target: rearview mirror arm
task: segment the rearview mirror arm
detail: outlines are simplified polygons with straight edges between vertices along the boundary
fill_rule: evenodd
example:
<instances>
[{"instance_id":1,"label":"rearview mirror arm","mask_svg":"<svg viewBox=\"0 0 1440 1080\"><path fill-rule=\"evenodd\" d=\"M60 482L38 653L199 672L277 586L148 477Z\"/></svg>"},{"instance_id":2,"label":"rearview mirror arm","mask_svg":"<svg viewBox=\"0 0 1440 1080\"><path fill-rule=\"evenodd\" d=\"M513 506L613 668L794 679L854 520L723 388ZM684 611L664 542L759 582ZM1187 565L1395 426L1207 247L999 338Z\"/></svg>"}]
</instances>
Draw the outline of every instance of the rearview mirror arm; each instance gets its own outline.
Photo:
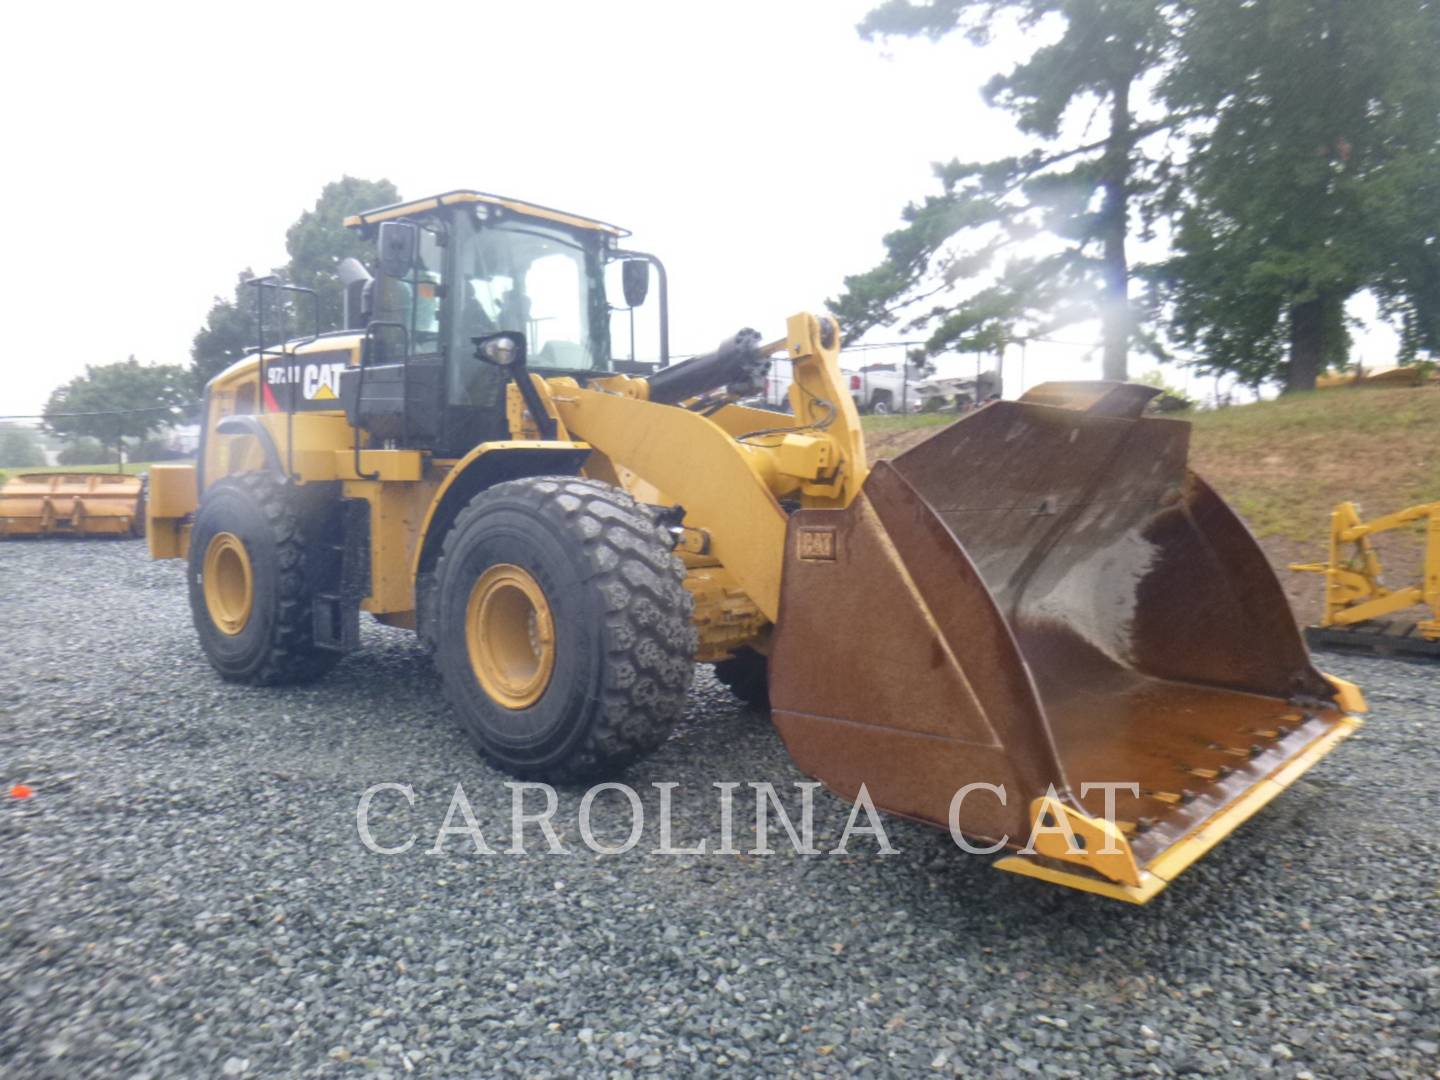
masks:
<instances>
[{"instance_id":1,"label":"rearview mirror arm","mask_svg":"<svg viewBox=\"0 0 1440 1080\"><path fill-rule=\"evenodd\" d=\"M664 369L669 363L668 277L664 266L660 259L652 254L641 252L615 249L609 252L610 259L635 259L647 261L656 270L658 282L660 350L659 367Z\"/></svg>"}]
</instances>

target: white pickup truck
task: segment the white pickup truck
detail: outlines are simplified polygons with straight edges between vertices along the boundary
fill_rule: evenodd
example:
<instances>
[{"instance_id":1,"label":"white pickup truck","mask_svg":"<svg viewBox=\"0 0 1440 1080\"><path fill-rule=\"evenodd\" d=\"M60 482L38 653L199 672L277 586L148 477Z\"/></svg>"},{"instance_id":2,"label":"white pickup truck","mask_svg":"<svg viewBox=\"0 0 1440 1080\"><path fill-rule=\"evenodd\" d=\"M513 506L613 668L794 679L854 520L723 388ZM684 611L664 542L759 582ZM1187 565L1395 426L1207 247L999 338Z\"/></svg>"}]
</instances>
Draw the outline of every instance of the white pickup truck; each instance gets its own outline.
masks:
<instances>
[{"instance_id":1,"label":"white pickup truck","mask_svg":"<svg viewBox=\"0 0 1440 1080\"><path fill-rule=\"evenodd\" d=\"M856 407L862 413L933 412L949 409L959 412L999 394L999 376L994 372L981 372L977 381L974 376L943 379L923 374L919 367L912 366L909 373L901 372L899 364L869 364L859 371L841 367ZM789 393L791 389L791 366L782 359L773 363L765 380L765 396L755 404L789 413Z\"/></svg>"},{"instance_id":2,"label":"white pickup truck","mask_svg":"<svg viewBox=\"0 0 1440 1080\"><path fill-rule=\"evenodd\" d=\"M928 398L922 389L926 378L912 365L908 374L897 364L872 364L859 371L841 368L857 409L862 413L883 414L920 411ZM783 360L774 363L766 379L764 406L782 411L789 411L788 394L792 379L790 365Z\"/></svg>"}]
</instances>

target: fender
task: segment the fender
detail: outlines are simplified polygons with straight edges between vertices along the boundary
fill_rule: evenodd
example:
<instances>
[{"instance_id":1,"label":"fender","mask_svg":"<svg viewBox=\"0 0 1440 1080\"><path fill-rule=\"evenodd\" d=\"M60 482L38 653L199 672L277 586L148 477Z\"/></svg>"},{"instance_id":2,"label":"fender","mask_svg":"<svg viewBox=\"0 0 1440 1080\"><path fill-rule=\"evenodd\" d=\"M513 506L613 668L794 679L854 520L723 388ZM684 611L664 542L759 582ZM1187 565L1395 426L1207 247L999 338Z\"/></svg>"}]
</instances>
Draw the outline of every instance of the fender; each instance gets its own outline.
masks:
<instances>
[{"instance_id":1,"label":"fender","mask_svg":"<svg viewBox=\"0 0 1440 1080\"><path fill-rule=\"evenodd\" d=\"M228 416L220 420L216 426L216 431L221 434L232 435L249 435L256 439L263 453L267 469L282 481L288 480L288 476L282 464L278 449L273 437L256 416L246 414ZM200 460L203 468L203 450Z\"/></svg>"},{"instance_id":2,"label":"fender","mask_svg":"<svg viewBox=\"0 0 1440 1080\"><path fill-rule=\"evenodd\" d=\"M445 535L460 512L477 493L498 483L529 476L578 473L592 452L589 444L567 441L510 440L485 443L475 448L457 462L438 488L422 523L411 570L418 597L420 576L432 570L440 552Z\"/></svg>"}]
</instances>

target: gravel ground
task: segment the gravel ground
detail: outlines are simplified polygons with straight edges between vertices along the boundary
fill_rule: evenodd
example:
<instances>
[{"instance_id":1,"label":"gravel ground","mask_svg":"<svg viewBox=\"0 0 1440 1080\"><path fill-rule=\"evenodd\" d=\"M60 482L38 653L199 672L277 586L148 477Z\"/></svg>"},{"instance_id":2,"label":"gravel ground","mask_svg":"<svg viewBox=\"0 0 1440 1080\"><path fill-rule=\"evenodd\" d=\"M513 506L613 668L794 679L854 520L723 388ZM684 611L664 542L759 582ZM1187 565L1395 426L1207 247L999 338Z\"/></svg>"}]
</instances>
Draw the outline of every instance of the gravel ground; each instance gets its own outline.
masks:
<instances>
[{"instance_id":1,"label":"gravel ground","mask_svg":"<svg viewBox=\"0 0 1440 1080\"><path fill-rule=\"evenodd\" d=\"M858 836L851 857L649 856L654 827L629 855L595 855L577 839L579 791L561 790L557 825L569 855L482 856L453 836L447 854L426 855L460 781L492 846L508 844L510 789L474 754L443 705L436 676L405 634L367 626L365 648L316 687L258 691L222 685L198 653L177 563L150 563L137 542L35 542L0 547L0 785L30 784L29 800L0 795L0 1064L8 1076L854 1075L1440 1077L1440 834L1430 819L1440 803L1440 756L1431 722L1440 706L1436 669L1327 655L1324 665L1363 685L1373 706L1371 724L1142 910L1007 875L957 851L944 834L891 821L892 857ZM627 777L656 809L652 782L675 781L675 843L715 834L717 781L799 782L768 722L734 704L703 670L678 736ZM416 838L405 854L374 855L356 837L356 806L365 787L385 780L414 786L414 809L392 790L374 799L371 828L385 846ZM596 803L597 832L614 844L628 831L629 812L614 794ZM846 807L819 796L816 835L828 847L843 828Z\"/></svg>"}]
</instances>

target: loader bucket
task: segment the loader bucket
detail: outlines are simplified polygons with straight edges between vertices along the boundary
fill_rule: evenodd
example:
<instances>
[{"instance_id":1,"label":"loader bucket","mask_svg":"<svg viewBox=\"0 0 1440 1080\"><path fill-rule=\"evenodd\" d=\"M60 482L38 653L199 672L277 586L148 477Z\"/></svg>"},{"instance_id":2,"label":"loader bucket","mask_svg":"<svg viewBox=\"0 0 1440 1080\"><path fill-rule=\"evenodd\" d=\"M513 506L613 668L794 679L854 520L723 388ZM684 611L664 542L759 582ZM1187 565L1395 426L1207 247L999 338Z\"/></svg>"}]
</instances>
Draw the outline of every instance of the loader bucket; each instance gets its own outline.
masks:
<instances>
[{"instance_id":1,"label":"loader bucket","mask_svg":"<svg viewBox=\"0 0 1440 1080\"><path fill-rule=\"evenodd\" d=\"M144 477L111 473L28 473L9 478L0 489L0 538L58 535L81 535L140 536L144 527Z\"/></svg>"},{"instance_id":2,"label":"loader bucket","mask_svg":"<svg viewBox=\"0 0 1440 1080\"><path fill-rule=\"evenodd\" d=\"M1348 713L1364 709L1358 690L1313 668L1282 589L1246 526L1187 465L1188 423L1142 415L1148 390L1121 384L1046 384L1017 402L998 402L957 422L893 460L876 463L857 498L845 509L800 509L789 523L779 618L771 656L773 719L798 766L849 799L864 788L881 809L951 829L969 845L1016 850L1000 867L1140 904L1289 784L1360 723Z\"/></svg>"}]
</instances>

